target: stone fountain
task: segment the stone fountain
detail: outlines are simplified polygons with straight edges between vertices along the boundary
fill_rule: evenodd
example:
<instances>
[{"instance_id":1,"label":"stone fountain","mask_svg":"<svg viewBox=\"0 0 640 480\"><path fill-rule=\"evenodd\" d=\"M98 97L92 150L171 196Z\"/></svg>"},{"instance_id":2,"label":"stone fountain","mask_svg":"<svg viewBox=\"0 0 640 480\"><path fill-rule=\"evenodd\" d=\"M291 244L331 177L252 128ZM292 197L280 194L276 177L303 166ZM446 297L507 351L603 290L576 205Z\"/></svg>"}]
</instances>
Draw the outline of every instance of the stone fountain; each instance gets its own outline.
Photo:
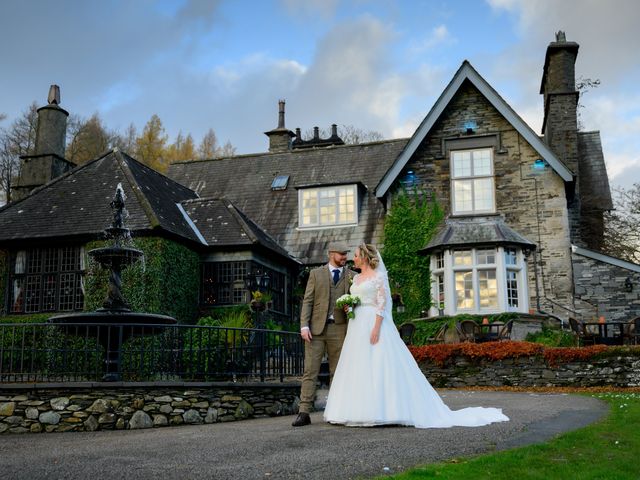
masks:
<instances>
[{"instance_id":1,"label":"stone fountain","mask_svg":"<svg viewBox=\"0 0 640 480\"><path fill-rule=\"evenodd\" d=\"M108 293L102 307L93 312L84 312L52 316L48 322L61 326L67 334L88 335L96 338L104 350L104 381L117 381L121 379L120 367L121 349L126 340L135 335L147 335L160 333L163 325L175 324L176 320L169 316L131 311L122 293L122 283L121 276L123 269L133 264L143 258L143 251L123 245L130 236L130 230L124 226L125 208L125 197L121 184L118 184L111 206L113 213L113 224L104 230L108 236L115 240L112 246L94 249L88 252L89 256L96 260L103 268L110 268Z\"/></svg>"}]
</instances>

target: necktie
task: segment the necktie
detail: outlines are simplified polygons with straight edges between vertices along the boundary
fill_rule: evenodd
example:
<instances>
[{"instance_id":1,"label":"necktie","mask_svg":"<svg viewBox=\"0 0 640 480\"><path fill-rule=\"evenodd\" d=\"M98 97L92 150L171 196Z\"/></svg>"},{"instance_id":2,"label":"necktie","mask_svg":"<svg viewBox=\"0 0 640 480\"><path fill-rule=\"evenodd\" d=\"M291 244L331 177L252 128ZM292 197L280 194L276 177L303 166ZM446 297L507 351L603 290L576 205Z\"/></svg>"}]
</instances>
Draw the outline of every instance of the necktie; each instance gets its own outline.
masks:
<instances>
[{"instance_id":1,"label":"necktie","mask_svg":"<svg viewBox=\"0 0 640 480\"><path fill-rule=\"evenodd\" d=\"M338 282L340 275L340 269L334 269L333 272L333 282L335 286Z\"/></svg>"}]
</instances>

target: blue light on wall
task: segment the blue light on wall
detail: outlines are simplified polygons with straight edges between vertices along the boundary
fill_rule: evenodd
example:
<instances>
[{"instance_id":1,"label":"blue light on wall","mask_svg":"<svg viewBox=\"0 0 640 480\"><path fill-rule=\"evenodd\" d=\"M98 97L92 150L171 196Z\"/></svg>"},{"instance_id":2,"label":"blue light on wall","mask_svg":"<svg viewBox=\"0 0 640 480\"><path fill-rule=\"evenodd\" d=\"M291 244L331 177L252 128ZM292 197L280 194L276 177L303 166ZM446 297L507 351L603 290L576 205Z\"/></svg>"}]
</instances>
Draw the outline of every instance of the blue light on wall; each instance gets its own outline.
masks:
<instances>
[{"instance_id":1,"label":"blue light on wall","mask_svg":"<svg viewBox=\"0 0 640 480\"><path fill-rule=\"evenodd\" d=\"M541 160L540 158L535 160L532 168L535 170L544 170L546 166L546 162L542 159Z\"/></svg>"},{"instance_id":2,"label":"blue light on wall","mask_svg":"<svg viewBox=\"0 0 640 480\"><path fill-rule=\"evenodd\" d=\"M471 120L466 120L463 126L463 130L468 134L472 134L477 128L477 124L475 121Z\"/></svg>"},{"instance_id":3,"label":"blue light on wall","mask_svg":"<svg viewBox=\"0 0 640 480\"><path fill-rule=\"evenodd\" d=\"M411 187L417 184L418 179L413 170L408 170L405 174L400 180L401 184L405 186L406 187Z\"/></svg>"}]
</instances>

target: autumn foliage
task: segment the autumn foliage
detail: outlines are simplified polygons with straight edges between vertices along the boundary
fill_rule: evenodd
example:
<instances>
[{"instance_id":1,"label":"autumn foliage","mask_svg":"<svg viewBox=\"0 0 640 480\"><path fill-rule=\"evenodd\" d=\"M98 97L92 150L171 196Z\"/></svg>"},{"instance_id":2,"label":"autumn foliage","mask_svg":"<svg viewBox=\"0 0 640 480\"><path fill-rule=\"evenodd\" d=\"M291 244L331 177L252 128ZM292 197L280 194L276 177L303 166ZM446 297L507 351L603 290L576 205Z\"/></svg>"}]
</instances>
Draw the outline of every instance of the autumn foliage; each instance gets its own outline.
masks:
<instances>
[{"instance_id":1,"label":"autumn foliage","mask_svg":"<svg viewBox=\"0 0 640 480\"><path fill-rule=\"evenodd\" d=\"M604 345L597 345L585 347L547 347L536 343L517 341L501 341L501 342L440 344L420 346L410 346L409 349L418 363L426 361L432 362L439 366L444 366L447 360L457 357L465 357L469 359L482 359L496 361L510 358L529 357L542 357L551 366L574 361L582 361L597 357L608 352L615 354L628 353L640 355L640 348L634 347L608 347Z\"/></svg>"}]
</instances>

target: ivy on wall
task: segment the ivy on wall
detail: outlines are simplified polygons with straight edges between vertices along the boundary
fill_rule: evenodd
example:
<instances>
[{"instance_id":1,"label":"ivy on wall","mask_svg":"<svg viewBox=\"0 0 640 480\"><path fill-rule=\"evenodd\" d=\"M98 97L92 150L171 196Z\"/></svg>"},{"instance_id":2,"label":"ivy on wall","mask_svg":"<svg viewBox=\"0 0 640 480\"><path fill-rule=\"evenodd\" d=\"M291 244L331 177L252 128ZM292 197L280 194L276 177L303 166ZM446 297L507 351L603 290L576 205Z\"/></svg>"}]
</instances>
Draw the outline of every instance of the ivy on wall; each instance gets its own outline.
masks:
<instances>
[{"instance_id":1,"label":"ivy on wall","mask_svg":"<svg viewBox=\"0 0 640 480\"><path fill-rule=\"evenodd\" d=\"M444 216L443 211L434 198L421 191L415 189L411 191L403 190L395 195L384 225L384 247L382 255L389 274L390 285L394 294L400 293L406 311L401 315L396 315L396 323L405 319L419 317L421 312L431 306L431 298L429 256L418 256L417 252L427 244L436 232Z\"/></svg>"},{"instance_id":2,"label":"ivy on wall","mask_svg":"<svg viewBox=\"0 0 640 480\"><path fill-rule=\"evenodd\" d=\"M200 262L198 254L173 241L155 237L133 238L131 246L143 251L144 259L125 269L122 274L123 295L133 311L161 314L172 316L182 323L195 323L198 307ZM85 310L91 311L101 307L107 295L108 281L108 270L104 269L96 262L89 258L87 265L87 274L85 278ZM92 249L110 245L111 241L94 241L84 246L87 252Z\"/></svg>"}]
</instances>

